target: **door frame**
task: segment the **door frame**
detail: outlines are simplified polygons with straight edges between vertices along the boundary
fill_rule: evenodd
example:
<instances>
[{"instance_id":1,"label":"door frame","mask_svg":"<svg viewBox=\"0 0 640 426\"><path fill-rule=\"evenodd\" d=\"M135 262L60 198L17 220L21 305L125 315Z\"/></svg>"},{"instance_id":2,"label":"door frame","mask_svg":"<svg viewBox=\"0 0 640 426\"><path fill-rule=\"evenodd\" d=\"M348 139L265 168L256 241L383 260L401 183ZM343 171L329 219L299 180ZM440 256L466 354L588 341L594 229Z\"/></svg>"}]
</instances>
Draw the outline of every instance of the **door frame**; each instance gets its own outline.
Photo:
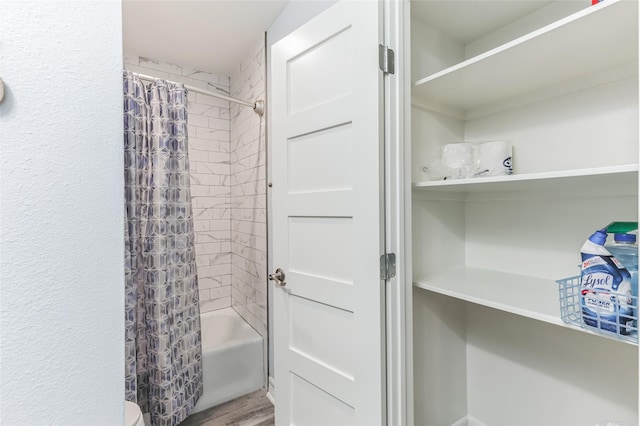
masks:
<instances>
[{"instance_id":1,"label":"door frame","mask_svg":"<svg viewBox=\"0 0 640 426\"><path fill-rule=\"evenodd\" d=\"M396 253L396 276L386 281L386 319L387 421L389 425L413 425L413 343L411 225L411 121L410 0L383 0L383 41L395 54L395 73L385 75L384 88L385 210L386 253Z\"/></svg>"}]
</instances>

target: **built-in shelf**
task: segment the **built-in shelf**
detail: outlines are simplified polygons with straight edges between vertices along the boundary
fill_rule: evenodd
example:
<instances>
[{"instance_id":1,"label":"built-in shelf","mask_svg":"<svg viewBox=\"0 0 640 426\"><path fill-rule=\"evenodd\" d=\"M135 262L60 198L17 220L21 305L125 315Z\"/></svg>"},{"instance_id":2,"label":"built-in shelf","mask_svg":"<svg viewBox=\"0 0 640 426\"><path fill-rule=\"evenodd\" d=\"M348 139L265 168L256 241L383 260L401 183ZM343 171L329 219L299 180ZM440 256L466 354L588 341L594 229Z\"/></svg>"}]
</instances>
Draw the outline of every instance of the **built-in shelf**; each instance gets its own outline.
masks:
<instances>
[{"instance_id":1,"label":"built-in shelf","mask_svg":"<svg viewBox=\"0 0 640 426\"><path fill-rule=\"evenodd\" d=\"M468 111L481 106L509 99L551 86L632 63L636 65L638 60L637 13L637 1L607 0L544 27L456 65L417 81L413 89L413 96L431 104L436 104L448 108Z\"/></svg>"},{"instance_id":2,"label":"built-in shelf","mask_svg":"<svg viewBox=\"0 0 640 426\"><path fill-rule=\"evenodd\" d=\"M479 178L459 179L440 181L429 181L417 182L412 185L415 190L420 190L458 192L470 193L475 192L548 190L557 191L561 190L568 191L610 191L619 188L630 188L637 192L638 182L638 164L617 166L524 174Z\"/></svg>"},{"instance_id":3,"label":"built-in shelf","mask_svg":"<svg viewBox=\"0 0 640 426\"><path fill-rule=\"evenodd\" d=\"M464 267L459 267L421 278L413 282L414 287L442 294L454 298L555 325L561 326L605 337L609 337L586 329L567 324L562 321L560 315L558 285L554 280L476 268ZM633 344L627 341L621 341L626 343Z\"/></svg>"},{"instance_id":4,"label":"built-in shelf","mask_svg":"<svg viewBox=\"0 0 640 426\"><path fill-rule=\"evenodd\" d=\"M552 4L555 0L515 1L508 2L502 1L491 1L476 0L463 2L449 1L411 1L411 17L420 25L426 25L434 28L448 38L453 39L465 45L471 43L485 35L507 26ZM587 2L576 6L581 9L588 6Z\"/></svg>"}]
</instances>

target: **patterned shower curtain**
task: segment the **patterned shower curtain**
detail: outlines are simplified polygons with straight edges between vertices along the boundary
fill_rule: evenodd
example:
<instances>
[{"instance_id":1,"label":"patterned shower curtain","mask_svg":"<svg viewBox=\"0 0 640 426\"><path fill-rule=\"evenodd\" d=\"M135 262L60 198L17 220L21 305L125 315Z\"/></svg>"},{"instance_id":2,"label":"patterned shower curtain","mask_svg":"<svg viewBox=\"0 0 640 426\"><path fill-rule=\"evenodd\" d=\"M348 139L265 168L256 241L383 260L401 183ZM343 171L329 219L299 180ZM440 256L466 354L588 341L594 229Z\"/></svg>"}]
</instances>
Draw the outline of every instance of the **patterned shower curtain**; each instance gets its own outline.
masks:
<instances>
[{"instance_id":1,"label":"patterned shower curtain","mask_svg":"<svg viewBox=\"0 0 640 426\"><path fill-rule=\"evenodd\" d=\"M186 92L183 85L157 80L145 87L137 76L125 71L124 76L125 212L126 216L125 237L125 276L126 280L125 321L125 399L138 403L143 412L150 412L152 426L177 425L189 415L202 393L201 346L200 321L187 145L187 131Z\"/></svg>"}]
</instances>

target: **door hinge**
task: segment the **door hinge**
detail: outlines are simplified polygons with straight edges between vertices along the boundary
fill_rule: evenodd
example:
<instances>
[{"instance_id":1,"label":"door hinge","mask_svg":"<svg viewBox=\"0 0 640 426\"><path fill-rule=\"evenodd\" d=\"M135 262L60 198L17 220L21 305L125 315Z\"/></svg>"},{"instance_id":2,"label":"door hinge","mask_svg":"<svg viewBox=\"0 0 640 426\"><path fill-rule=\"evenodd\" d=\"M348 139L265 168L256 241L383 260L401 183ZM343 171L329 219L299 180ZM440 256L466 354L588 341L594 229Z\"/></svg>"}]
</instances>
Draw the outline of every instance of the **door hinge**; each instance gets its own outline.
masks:
<instances>
[{"instance_id":1,"label":"door hinge","mask_svg":"<svg viewBox=\"0 0 640 426\"><path fill-rule=\"evenodd\" d=\"M381 70L385 73L390 74L394 74L395 68L394 51L387 46L379 45L379 66Z\"/></svg>"},{"instance_id":2,"label":"door hinge","mask_svg":"<svg viewBox=\"0 0 640 426\"><path fill-rule=\"evenodd\" d=\"M380 276L382 280L387 280L396 276L396 257L395 253L389 253L381 256L380 261Z\"/></svg>"}]
</instances>

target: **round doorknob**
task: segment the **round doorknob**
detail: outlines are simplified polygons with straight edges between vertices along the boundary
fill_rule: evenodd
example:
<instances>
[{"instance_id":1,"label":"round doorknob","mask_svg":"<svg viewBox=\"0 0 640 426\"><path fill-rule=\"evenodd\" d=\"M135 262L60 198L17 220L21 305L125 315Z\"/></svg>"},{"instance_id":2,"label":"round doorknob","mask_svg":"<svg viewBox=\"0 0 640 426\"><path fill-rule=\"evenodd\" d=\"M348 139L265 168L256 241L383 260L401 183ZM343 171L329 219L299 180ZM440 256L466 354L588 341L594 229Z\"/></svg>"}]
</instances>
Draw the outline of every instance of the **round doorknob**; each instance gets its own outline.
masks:
<instances>
[{"instance_id":1,"label":"round doorknob","mask_svg":"<svg viewBox=\"0 0 640 426\"><path fill-rule=\"evenodd\" d=\"M275 272L269 275L269 280L275 281L277 285L281 286L282 287L286 285L285 278L285 274L283 269L282 268L278 268Z\"/></svg>"}]
</instances>

